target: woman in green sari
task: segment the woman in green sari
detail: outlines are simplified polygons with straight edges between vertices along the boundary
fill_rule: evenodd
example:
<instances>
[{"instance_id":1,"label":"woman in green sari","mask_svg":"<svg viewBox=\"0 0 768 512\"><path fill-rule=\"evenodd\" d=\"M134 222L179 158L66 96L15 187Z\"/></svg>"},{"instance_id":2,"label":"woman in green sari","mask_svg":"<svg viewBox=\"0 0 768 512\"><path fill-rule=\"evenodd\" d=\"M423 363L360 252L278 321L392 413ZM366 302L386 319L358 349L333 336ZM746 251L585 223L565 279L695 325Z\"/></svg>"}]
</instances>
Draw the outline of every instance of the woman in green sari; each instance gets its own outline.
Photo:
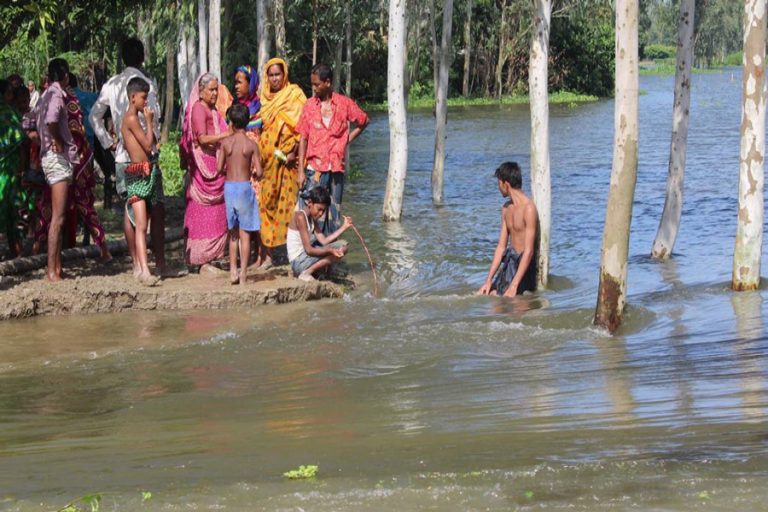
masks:
<instances>
[{"instance_id":1,"label":"woman in green sari","mask_svg":"<svg viewBox=\"0 0 768 512\"><path fill-rule=\"evenodd\" d=\"M18 227L17 196L20 183L20 178L24 161L23 154L25 136L22 127L21 117L15 109L3 99L0 100L0 232L7 234L9 246L14 257L20 254L23 238L23 231ZM11 84L4 80L0 80L0 98L4 98L8 96L7 92L11 90Z\"/></svg>"}]
</instances>

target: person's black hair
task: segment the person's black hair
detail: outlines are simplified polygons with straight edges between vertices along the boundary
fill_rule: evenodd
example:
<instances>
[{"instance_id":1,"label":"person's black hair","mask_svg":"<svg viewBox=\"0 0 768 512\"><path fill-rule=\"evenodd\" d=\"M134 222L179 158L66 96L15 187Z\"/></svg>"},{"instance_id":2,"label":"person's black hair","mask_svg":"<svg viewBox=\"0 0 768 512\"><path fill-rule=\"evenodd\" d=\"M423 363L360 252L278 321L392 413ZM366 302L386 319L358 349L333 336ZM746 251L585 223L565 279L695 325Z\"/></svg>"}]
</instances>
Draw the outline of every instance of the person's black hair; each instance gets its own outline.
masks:
<instances>
[{"instance_id":1,"label":"person's black hair","mask_svg":"<svg viewBox=\"0 0 768 512\"><path fill-rule=\"evenodd\" d=\"M237 103L228 108L226 115L236 129L245 129L250 119L250 113L248 107L242 103Z\"/></svg>"},{"instance_id":2,"label":"person's black hair","mask_svg":"<svg viewBox=\"0 0 768 512\"><path fill-rule=\"evenodd\" d=\"M321 81L333 81L333 72L331 68L327 65L323 63L318 63L311 68L311 74L316 74Z\"/></svg>"},{"instance_id":3,"label":"person's black hair","mask_svg":"<svg viewBox=\"0 0 768 512\"><path fill-rule=\"evenodd\" d=\"M78 81L76 75L70 72L69 77L69 85L75 90L78 86Z\"/></svg>"},{"instance_id":4,"label":"person's black hair","mask_svg":"<svg viewBox=\"0 0 768 512\"><path fill-rule=\"evenodd\" d=\"M501 181L509 184L514 189L522 189L522 175L520 166L515 162L504 162L495 170L495 177Z\"/></svg>"},{"instance_id":5,"label":"person's black hair","mask_svg":"<svg viewBox=\"0 0 768 512\"><path fill-rule=\"evenodd\" d=\"M69 67L67 61L61 58L54 58L49 62L48 67L48 76L50 82L57 82L63 80L69 73Z\"/></svg>"},{"instance_id":6,"label":"person's black hair","mask_svg":"<svg viewBox=\"0 0 768 512\"><path fill-rule=\"evenodd\" d=\"M128 98L130 99L133 94L144 92L145 93L149 93L150 89L150 84L145 80L137 76L130 79L126 87Z\"/></svg>"},{"instance_id":7,"label":"person's black hair","mask_svg":"<svg viewBox=\"0 0 768 512\"><path fill-rule=\"evenodd\" d=\"M16 73L15 73L8 76L7 79L15 88L18 85L24 85L24 81L22 76Z\"/></svg>"},{"instance_id":8,"label":"person's black hair","mask_svg":"<svg viewBox=\"0 0 768 512\"><path fill-rule=\"evenodd\" d=\"M14 87L13 92L14 101L18 101L21 97L26 97L28 102L30 97L30 92L26 86L22 85L23 86Z\"/></svg>"},{"instance_id":9,"label":"person's black hair","mask_svg":"<svg viewBox=\"0 0 768 512\"><path fill-rule=\"evenodd\" d=\"M331 203L331 199L330 194L327 188L322 186L316 186L310 190L308 194L308 200L315 204L322 204L328 207Z\"/></svg>"},{"instance_id":10,"label":"person's black hair","mask_svg":"<svg viewBox=\"0 0 768 512\"><path fill-rule=\"evenodd\" d=\"M123 42L121 49L121 55L124 65L136 68L141 67L144 61L144 45L138 38L130 38Z\"/></svg>"}]
</instances>

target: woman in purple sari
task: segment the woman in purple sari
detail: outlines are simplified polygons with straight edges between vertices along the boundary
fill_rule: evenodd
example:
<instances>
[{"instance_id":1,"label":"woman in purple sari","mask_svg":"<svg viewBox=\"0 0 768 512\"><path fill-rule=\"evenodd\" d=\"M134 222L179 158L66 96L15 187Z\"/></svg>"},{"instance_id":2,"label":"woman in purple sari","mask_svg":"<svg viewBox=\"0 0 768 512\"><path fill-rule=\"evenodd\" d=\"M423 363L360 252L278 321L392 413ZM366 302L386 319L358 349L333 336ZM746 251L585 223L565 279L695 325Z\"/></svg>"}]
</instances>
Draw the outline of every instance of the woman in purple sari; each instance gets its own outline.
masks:
<instances>
[{"instance_id":1,"label":"woman in purple sari","mask_svg":"<svg viewBox=\"0 0 768 512\"><path fill-rule=\"evenodd\" d=\"M229 135L225 117L216 109L219 81L214 75L205 72L195 83L188 99L180 146L182 166L186 166L189 177L189 185L186 193L187 203L184 222L186 239L186 258L188 265L201 265L201 270L210 270L210 262L224 257L227 240L227 224L224 191L225 176L217 173L216 166L216 154L220 141Z\"/></svg>"}]
</instances>

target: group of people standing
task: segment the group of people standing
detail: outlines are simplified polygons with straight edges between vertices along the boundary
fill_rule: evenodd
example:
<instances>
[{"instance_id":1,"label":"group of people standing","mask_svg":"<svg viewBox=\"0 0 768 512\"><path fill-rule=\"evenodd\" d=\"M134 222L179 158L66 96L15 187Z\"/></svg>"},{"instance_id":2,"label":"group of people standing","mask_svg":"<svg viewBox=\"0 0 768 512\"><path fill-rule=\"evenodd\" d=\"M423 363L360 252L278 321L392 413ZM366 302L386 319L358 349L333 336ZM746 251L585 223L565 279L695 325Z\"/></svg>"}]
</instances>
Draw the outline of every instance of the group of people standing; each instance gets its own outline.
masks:
<instances>
[{"instance_id":1,"label":"group of people standing","mask_svg":"<svg viewBox=\"0 0 768 512\"><path fill-rule=\"evenodd\" d=\"M251 172L251 184L258 214L255 264L263 268L272 266L276 248L286 244L289 226L314 187L325 187L330 194L326 232L337 231L344 184L346 146L368 126L368 116L350 99L332 90L332 70L323 63L312 67L311 80L314 96L308 100L300 86L290 82L288 66L284 59L273 58L260 71L249 65L238 66L234 74L234 98L218 77L206 72L197 78L186 103L180 147L181 165L187 170L185 227L185 256L188 265L210 272L213 262L224 258L228 243L235 234L225 200L226 174L217 163L224 141L239 130L258 146L260 172ZM126 174L130 182L134 165L126 145L123 121L130 108L150 136L151 147L147 154L155 169L160 123L156 84L143 73L144 47L138 39L130 38L122 46L121 55L126 69L105 83L87 115L71 87L72 76L64 59L53 59L49 66L48 85L31 111L28 90L24 100L15 98L25 94L1 81L3 98L0 102L0 201L0 226L8 233L11 244L17 243L20 235L14 232L21 202L31 202L24 196L21 175L37 161L46 182L35 207L48 240L48 280L61 279L61 233L68 205L75 205L102 251L103 260L111 259L104 240L104 232L93 207L93 150L84 134L89 123L99 144L114 155L117 193L126 199L123 224L126 239L134 264L134 274L146 281L145 272L138 266L135 201L145 198L129 197ZM146 199L151 245L158 277L169 275L164 252L165 210L162 191L162 175L158 172ZM236 128L226 114L234 104L248 108L242 131ZM149 90L138 104L134 99L145 83ZM39 148L39 156L30 151L30 142ZM138 141L144 140L140 130Z\"/></svg>"}]
</instances>

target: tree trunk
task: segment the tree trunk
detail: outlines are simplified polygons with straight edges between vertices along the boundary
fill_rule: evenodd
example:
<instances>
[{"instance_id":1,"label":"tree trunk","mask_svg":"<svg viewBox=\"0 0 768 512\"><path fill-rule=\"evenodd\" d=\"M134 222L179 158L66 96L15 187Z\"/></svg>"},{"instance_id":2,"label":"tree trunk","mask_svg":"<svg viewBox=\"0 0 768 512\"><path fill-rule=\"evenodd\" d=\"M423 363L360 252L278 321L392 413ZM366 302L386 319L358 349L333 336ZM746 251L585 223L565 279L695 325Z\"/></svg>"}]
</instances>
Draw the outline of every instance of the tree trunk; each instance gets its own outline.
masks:
<instances>
[{"instance_id":1,"label":"tree trunk","mask_svg":"<svg viewBox=\"0 0 768 512\"><path fill-rule=\"evenodd\" d=\"M148 26L151 14L148 9L139 8L137 16L137 34L144 47L144 62L151 62L151 49L150 30Z\"/></svg>"},{"instance_id":2,"label":"tree trunk","mask_svg":"<svg viewBox=\"0 0 768 512\"><path fill-rule=\"evenodd\" d=\"M312 67L317 63L317 51L318 29L318 0L313 0L313 9L312 42Z\"/></svg>"},{"instance_id":3,"label":"tree trunk","mask_svg":"<svg viewBox=\"0 0 768 512\"><path fill-rule=\"evenodd\" d=\"M436 15L435 0L430 0L430 9L429 13L431 36L432 41L433 85L435 98L437 94L437 86L439 79L439 48L437 40L436 25Z\"/></svg>"},{"instance_id":4,"label":"tree trunk","mask_svg":"<svg viewBox=\"0 0 768 512\"><path fill-rule=\"evenodd\" d=\"M261 76L264 66L269 59L270 47L271 38L270 40L268 17L266 2L265 0L257 0L256 4L257 20L257 36L258 40L257 71Z\"/></svg>"},{"instance_id":5,"label":"tree trunk","mask_svg":"<svg viewBox=\"0 0 768 512\"><path fill-rule=\"evenodd\" d=\"M614 150L607 209L601 252L601 263L597 305L594 324L607 328L611 333L615 332L621 323L626 296L626 285L629 237L637 169L638 139L638 0L622 0L616 10L615 102L614 123Z\"/></svg>"},{"instance_id":6,"label":"tree trunk","mask_svg":"<svg viewBox=\"0 0 768 512\"><path fill-rule=\"evenodd\" d=\"M187 99L189 94L188 72L189 68L189 57L187 47L187 42L188 36L183 24L182 26L177 55L178 66L177 69L179 83L179 87L181 99L181 110L182 116L185 111Z\"/></svg>"},{"instance_id":7,"label":"tree trunk","mask_svg":"<svg viewBox=\"0 0 768 512\"><path fill-rule=\"evenodd\" d=\"M208 46L208 17L206 11L206 0L198 0L198 47L199 69L204 71L208 71L208 62L207 58Z\"/></svg>"},{"instance_id":8,"label":"tree trunk","mask_svg":"<svg viewBox=\"0 0 768 512\"><path fill-rule=\"evenodd\" d=\"M209 0L209 25L208 42L209 46L208 61L208 67L207 71L221 78L221 0Z\"/></svg>"},{"instance_id":9,"label":"tree trunk","mask_svg":"<svg viewBox=\"0 0 768 512\"><path fill-rule=\"evenodd\" d=\"M680 13L678 29L678 44L676 62L675 96L673 110L672 131L665 205L652 249L651 257L663 259L670 258L676 240L682 211L684 174L687 150L687 140L689 120L691 73L693 57L693 45L695 0L682 0L680 4Z\"/></svg>"},{"instance_id":10,"label":"tree trunk","mask_svg":"<svg viewBox=\"0 0 768 512\"><path fill-rule=\"evenodd\" d=\"M551 0L536 0L534 8L534 30L532 35L529 65L529 89L531 120L531 186L534 203L538 211L539 219L539 239L537 269L537 287L546 288L548 280L551 215L551 194L549 128L548 74L549 41L552 6Z\"/></svg>"},{"instance_id":11,"label":"tree trunk","mask_svg":"<svg viewBox=\"0 0 768 512\"><path fill-rule=\"evenodd\" d=\"M277 57L285 59L286 55L285 46L286 42L285 27L284 4L284 0L274 0L274 19L275 41L275 50Z\"/></svg>"},{"instance_id":12,"label":"tree trunk","mask_svg":"<svg viewBox=\"0 0 768 512\"><path fill-rule=\"evenodd\" d=\"M333 69L334 70L333 74L332 85L334 91L340 91L341 80L342 76L343 62L343 41L339 40L334 46Z\"/></svg>"},{"instance_id":13,"label":"tree trunk","mask_svg":"<svg viewBox=\"0 0 768 512\"><path fill-rule=\"evenodd\" d=\"M346 60L345 64L346 70L346 82L345 91L347 96L352 97L352 62L353 58L352 51L352 17L353 1L348 0L346 9L345 32Z\"/></svg>"},{"instance_id":14,"label":"tree trunk","mask_svg":"<svg viewBox=\"0 0 768 512\"><path fill-rule=\"evenodd\" d=\"M464 26L464 41L465 45L464 50L464 63L463 70L462 93L465 97L469 95L470 57L472 44L471 43L471 24L472 12L474 4L474 0L467 0L467 15Z\"/></svg>"},{"instance_id":15,"label":"tree trunk","mask_svg":"<svg viewBox=\"0 0 768 512\"><path fill-rule=\"evenodd\" d=\"M167 52L166 59L166 82L165 107L163 121L161 131L160 144L168 142L170 127L173 117L174 95L174 72L175 56L173 52Z\"/></svg>"},{"instance_id":16,"label":"tree trunk","mask_svg":"<svg viewBox=\"0 0 768 512\"><path fill-rule=\"evenodd\" d=\"M419 74L421 50L422 3L416 3L415 24L415 32L413 42L415 46L415 50L413 55L413 59L409 59L409 65L410 71L408 74L408 81L409 85L415 82L419 79Z\"/></svg>"},{"instance_id":17,"label":"tree trunk","mask_svg":"<svg viewBox=\"0 0 768 512\"><path fill-rule=\"evenodd\" d=\"M499 36L498 58L495 73L495 94L497 98L501 98L502 94L502 75L503 69L506 59L506 36L505 36L507 28L506 17L506 10L507 0L502 0L501 9Z\"/></svg>"},{"instance_id":18,"label":"tree trunk","mask_svg":"<svg viewBox=\"0 0 768 512\"><path fill-rule=\"evenodd\" d=\"M766 54L766 0L745 0L745 16L743 66L741 140L737 231L733 262L732 289L740 291L757 289L760 283L761 257L764 216L764 175L766 104L765 60Z\"/></svg>"},{"instance_id":19,"label":"tree trunk","mask_svg":"<svg viewBox=\"0 0 768 512\"><path fill-rule=\"evenodd\" d=\"M388 46L388 64L387 97L389 120L390 144L389 164L382 216L384 221L399 221L402 211L403 196L407 167L408 149L404 85L405 59L406 9L406 0L390 0Z\"/></svg>"},{"instance_id":20,"label":"tree trunk","mask_svg":"<svg viewBox=\"0 0 768 512\"><path fill-rule=\"evenodd\" d=\"M453 0L444 0L439 70L436 99L436 118L434 158L432 174L432 198L434 204L442 204L444 200L444 174L447 110L447 102L451 47Z\"/></svg>"}]
</instances>

